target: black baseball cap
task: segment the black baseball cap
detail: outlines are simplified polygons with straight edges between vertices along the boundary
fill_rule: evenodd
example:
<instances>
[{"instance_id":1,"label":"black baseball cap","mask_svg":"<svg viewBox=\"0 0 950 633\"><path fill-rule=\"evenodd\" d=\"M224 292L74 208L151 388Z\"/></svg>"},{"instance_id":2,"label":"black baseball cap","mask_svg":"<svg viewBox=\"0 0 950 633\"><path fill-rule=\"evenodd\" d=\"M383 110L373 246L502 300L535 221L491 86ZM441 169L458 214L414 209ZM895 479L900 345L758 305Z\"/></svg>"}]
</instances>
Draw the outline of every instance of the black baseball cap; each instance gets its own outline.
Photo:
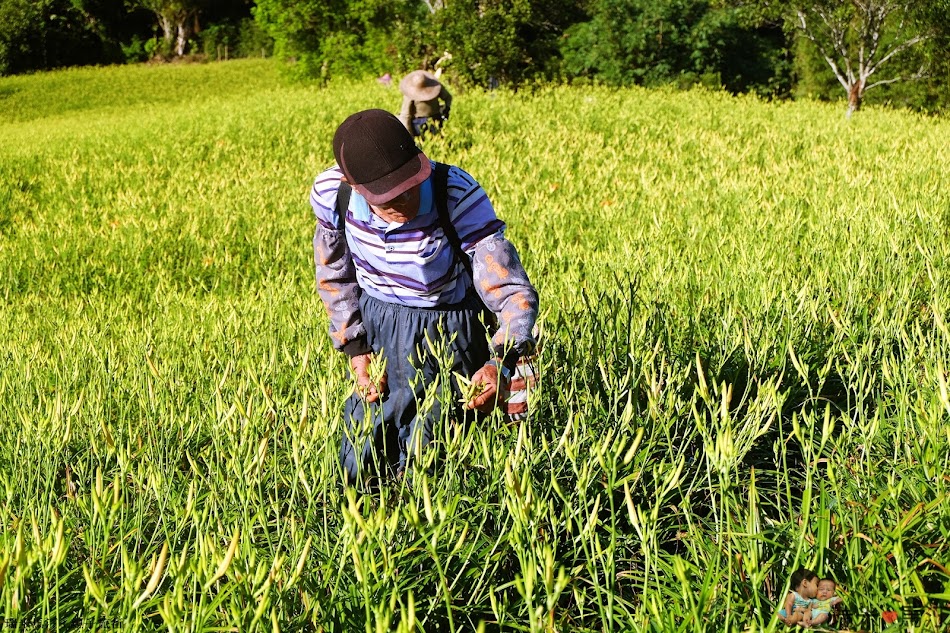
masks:
<instances>
[{"instance_id":1,"label":"black baseball cap","mask_svg":"<svg viewBox=\"0 0 950 633\"><path fill-rule=\"evenodd\" d=\"M415 144L411 135L398 118L389 112L379 109L370 109L350 115L336 130L333 141L334 155L348 182L371 204L383 204L426 180L432 171L430 161Z\"/></svg>"}]
</instances>

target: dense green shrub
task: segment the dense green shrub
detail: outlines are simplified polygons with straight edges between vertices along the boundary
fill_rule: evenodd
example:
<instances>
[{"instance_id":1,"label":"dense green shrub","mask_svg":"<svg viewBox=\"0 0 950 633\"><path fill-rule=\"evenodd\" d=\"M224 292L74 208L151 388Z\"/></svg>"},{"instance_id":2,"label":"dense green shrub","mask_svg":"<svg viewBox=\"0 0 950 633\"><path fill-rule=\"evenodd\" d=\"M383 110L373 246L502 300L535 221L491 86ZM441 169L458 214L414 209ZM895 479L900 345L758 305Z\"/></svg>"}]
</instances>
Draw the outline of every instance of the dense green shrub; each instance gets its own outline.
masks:
<instances>
[{"instance_id":1,"label":"dense green shrub","mask_svg":"<svg viewBox=\"0 0 950 633\"><path fill-rule=\"evenodd\" d=\"M269 57L273 52L273 39L268 36L252 18L247 18L236 21L227 21L213 24L203 29L199 35L200 49L206 58L214 60L249 57Z\"/></svg>"},{"instance_id":2,"label":"dense green shrub","mask_svg":"<svg viewBox=\"0 0 950 633\"><path fill-rule=\"evenodd\" d=\"M781 29L744 27L733 9L715 7L707 0L595 0L589 4L589 20L573 25L566 33L561 47L564 57L564 70L567 77L585 77L616 85L655 85L670 84L684 86L699 84L741 92L751 91L762 94L784 94L789 87L789 63L786 58L784 37Z\"/></svg>"},{"instance_id":3,"label":"dense green shrub","mask_svg":"<svg viewBox=\"0 0 950 633\"><path fill-rule=\"evenodd\" d=\"M274 44L274 40L264 32L258 23L253 18L246 18L239 21L237 25L236 44L236 56L241 57L268 57L273 54Z\"/></svg>"}]
</instances>

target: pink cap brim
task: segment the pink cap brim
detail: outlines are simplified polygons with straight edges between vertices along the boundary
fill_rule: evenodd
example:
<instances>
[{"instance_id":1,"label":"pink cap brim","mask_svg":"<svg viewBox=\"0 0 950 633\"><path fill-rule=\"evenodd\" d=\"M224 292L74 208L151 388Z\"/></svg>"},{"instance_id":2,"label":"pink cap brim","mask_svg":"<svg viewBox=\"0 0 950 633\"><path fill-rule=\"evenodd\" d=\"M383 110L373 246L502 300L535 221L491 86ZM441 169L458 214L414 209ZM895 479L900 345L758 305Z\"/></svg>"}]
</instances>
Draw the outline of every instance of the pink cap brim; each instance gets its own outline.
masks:
<instances>
[{"instance_id":1,"label":"pink cap brim","mask_svg":"<svg viewBox=\"0 0 950 633\"><path fill-rule=\"evenodd\" d=\"M431 164L428 158L421 152L412 159L394 171L381 178L369 183L353 183L353 188L371 204L380 205L393 199L411 188L424 182L431 175Z\"/></svg>"}]
</instances>

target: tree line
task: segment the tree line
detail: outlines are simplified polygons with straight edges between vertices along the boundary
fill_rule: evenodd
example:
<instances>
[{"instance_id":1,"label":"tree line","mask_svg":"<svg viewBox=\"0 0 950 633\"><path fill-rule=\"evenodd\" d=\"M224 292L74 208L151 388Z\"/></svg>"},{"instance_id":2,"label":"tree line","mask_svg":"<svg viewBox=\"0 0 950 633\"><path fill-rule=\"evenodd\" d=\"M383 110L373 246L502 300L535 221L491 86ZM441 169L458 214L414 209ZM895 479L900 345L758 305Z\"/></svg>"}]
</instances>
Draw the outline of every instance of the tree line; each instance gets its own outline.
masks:
<instances>
[{"instance_id":1,"label":"tree line","mask_svg":"<svg viewBox=\"0 0 950 633\"><path fill-rule=\"evenodd\" d=\"M450 81L471 85L520 87L546 81L593 82L619 86L700 85L773 98L808 97L845 100L850 114L867 100L931 112L943 111L950 101L950 0L256 0L0 0L0 74L13 74L66 66L196 58L215 59L264 55L279 56L288 75L325 81L337 76L379 76L439 65Z\"/></svg>"}]
</instances>

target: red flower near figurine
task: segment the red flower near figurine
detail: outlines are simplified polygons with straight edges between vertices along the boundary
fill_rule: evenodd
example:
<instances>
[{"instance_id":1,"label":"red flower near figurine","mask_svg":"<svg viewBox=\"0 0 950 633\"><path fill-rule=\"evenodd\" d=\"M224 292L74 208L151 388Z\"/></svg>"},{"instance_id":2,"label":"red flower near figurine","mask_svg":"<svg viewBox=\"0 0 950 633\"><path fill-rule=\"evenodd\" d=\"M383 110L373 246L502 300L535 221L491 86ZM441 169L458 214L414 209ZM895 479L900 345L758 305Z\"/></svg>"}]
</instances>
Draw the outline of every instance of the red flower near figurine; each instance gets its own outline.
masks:
<instances>
[{"instance_id":1,"label":"red flower near figurine","mask_svg":"<svg viewBox=\"0 0 950 633\"><path fill-rule=\"evenodd\" d=\"M882 611L882 617L887 624L892 624L897 621L898 616L897 611Z\"/></svg>"}]
</instances>

